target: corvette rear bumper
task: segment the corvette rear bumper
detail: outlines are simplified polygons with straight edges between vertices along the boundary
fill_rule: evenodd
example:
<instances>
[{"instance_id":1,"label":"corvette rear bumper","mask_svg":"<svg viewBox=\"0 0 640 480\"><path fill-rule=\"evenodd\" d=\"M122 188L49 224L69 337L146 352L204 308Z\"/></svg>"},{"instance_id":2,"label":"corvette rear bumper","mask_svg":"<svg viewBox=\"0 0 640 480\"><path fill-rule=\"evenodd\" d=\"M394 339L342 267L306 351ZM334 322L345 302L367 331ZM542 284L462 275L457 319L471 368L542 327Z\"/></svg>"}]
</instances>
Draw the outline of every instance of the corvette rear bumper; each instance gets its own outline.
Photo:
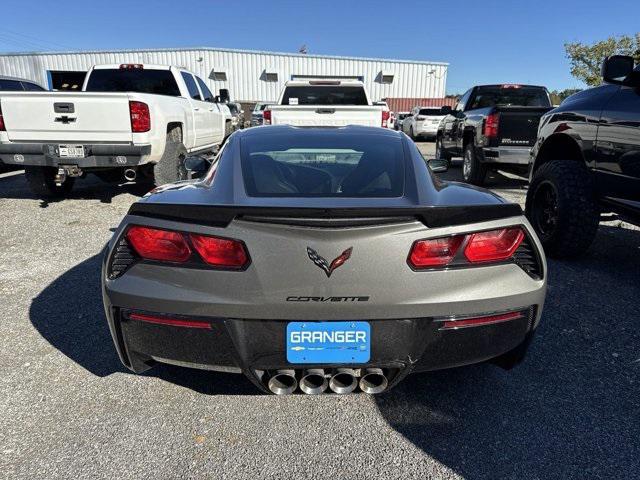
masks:
<instances>
[{"instance_id":1,"label":"corvette rear bumper","mask_svg":"<svg viewBox=\"0 0 640 480\"><path fill-rule=\"evenodd\" d=\"M350 364L293 364L286 361L286 340L287 320L267 320L200 317L179 317L185 325L169 325L131 319L129 310L109 307L107 313L109 326L120 358L124 365L139 374L159 362L195 368L245 374L258 387L266 391L266 383L269 373L284 369L304 370L315 368L334 369L339 367L358 369L374 367L391 371L389 387L393 386L409 373L443 369L485 361L510 351L524 343L533 335L536 316L536 307L522 309L527 313L522 318L501 323L454 330L442 330L442 323L433 318L370 320L371 332L371 357L368 363ZM188 325L188 321L193 321L197 328Z\"/></svg>"}]
</instances>

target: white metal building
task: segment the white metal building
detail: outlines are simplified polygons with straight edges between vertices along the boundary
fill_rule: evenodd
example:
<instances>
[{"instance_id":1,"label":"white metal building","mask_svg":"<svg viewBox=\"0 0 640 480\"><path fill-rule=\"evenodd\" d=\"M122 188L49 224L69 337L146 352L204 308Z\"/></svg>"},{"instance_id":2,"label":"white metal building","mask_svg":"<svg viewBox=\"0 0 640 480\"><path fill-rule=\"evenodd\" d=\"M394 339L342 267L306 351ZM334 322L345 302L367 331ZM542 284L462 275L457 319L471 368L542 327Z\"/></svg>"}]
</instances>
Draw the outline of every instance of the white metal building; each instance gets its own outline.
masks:
<instances>
[{"instance_id":1,"label":"white metal building","mask_svg":"<svg viewBox=\"0 0 640 480\"><path fill-rule=\"evenodd\" d=\"M186 48L182 49L166 49L45 53L17 53L0 55L0 74L31 79L46 87L62 90L80 88L85 73L93 64L122 63L138 63L171 64L187 68L207 80L212 91L216 92L222 88L228 89L233 100L242 102L269 101L276 100L285 81L308 77L360 79L365 82L374 101L385 99L435 99L444 98L448 63L437 62L312 55L212 48Z\"/></svg>"}]
</instances>

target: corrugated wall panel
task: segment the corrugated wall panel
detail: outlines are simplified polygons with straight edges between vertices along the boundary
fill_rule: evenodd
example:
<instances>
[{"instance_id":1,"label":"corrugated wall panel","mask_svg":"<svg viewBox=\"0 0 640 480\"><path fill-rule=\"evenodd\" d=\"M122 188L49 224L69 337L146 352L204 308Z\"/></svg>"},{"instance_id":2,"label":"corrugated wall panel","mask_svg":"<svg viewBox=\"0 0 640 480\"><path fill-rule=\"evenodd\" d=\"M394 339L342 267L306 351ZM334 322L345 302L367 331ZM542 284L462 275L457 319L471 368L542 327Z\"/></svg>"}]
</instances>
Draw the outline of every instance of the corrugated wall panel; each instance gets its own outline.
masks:
<instances>
[{"instance_id":1,"label":"corrugated wall panel","mask_svg":"<svg viewBox=\"0 0 640 480\"><path fill-rule=\"evenodd\" d=\"M47 70L86 71L94 64L115 63L142 63L171 64L187 68L201 76L215 93L221 88L229 88L233 100L250 102L262 100L269 101L276 100L285 82L294 75L351 76L362 76L374 102L386 98L444 98L448 64L433 62L421 62L368 59L260 52L205 48L192 49L61 53L25 54L12 54L0 55L0 75L9 75L31 79L43 85L47 85ZM226 70L228 81L215 81L208 78L213 68ZM393 83L382 84L380 75L382 71L394 74ZM264 76L265 71L278 73L278 82L267 82Z\"/></svg>"}]
</instances>

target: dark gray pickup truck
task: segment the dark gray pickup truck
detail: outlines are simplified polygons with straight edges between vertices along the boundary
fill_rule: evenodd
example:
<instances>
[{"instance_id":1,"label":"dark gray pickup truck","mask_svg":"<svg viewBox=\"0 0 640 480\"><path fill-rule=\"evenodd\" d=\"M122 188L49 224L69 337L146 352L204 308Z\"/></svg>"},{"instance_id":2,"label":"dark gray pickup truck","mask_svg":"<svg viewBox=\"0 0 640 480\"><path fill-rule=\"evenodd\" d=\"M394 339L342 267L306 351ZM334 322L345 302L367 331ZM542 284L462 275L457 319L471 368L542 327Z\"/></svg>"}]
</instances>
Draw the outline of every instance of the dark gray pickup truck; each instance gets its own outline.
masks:
<instances>
[{"instance_id":1,"label":"dark gray pickup truck","mask_svg":"<svg viewBox=\"0 0 640 480\"><path fill-rule=\"evenodd\" d=\"M441 113L446 115L440 124L436 139L436 158L449 159L454 156L464 156L463 175L466 182L478 185L483 185L488 169L500 169L526 175L530 161L530 151L536 140L539 121L542 115L552 108L547 88L540 86L503 84L476 86L468 90L453 109L447 106L442 108Z\"/></svg>"}]
</instances>

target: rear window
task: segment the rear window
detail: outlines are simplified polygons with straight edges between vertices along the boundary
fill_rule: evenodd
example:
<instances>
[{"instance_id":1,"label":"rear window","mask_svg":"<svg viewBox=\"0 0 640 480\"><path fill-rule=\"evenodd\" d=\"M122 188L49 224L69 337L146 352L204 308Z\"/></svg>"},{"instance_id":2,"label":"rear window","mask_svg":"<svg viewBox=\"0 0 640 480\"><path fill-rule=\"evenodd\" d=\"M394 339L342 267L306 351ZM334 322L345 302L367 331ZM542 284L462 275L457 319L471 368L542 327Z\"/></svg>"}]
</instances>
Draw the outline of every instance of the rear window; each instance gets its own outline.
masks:
<instances>
[{"instance_id":1,"label":"rear window","mask_svg":"<svg viewBox=\"0 0 640 480\"><path fill-rule=\"evenodd\" d=\"M282 105L355 105L359 106L368 105L366 95L363 87L319 86L290 86L285 89L282 102Z\"/></svg>"},{"instance_id":2,"label":"rear window","mask_svg":"<svg viewBox=\"0 0 640 480\"><path fill-rule=\"evenodd\" d=\"M180 96L180 92L177 84L171 71L165 70L123 69L96 69L91 72L87 85L86 91L91 92L134 92L174 96Z\"/></svg>"},{"instance_id":3,"label":"rear window","mask_svg":"<svg viewBox=\"0 0 640 480\"><path fill-rule=\"evenodd\" d=\"M546 89L539 87L511 87L492 86L488 87L479 87L475 93L475 96L468 109L486 108L496 106L521 106L544 107L550 107L551 105Z\"/></svg>"},{"instance_id":4,"label":"rear window","mask_svg":"<svg viewBox=\"0 0 640 480\"><path fill-rule=\"evenodd\" d=\"M28 82L21 82L24 89L24 90L29 91L44 91L44 88L36 84Z\"/></svg>"},{"instance_id":5,"label":"rear window","mask_svg":"<svg viewBox=\"0 0 640 480\"><path fill-rule=\"evenodd\" d=\"M0 79L0 91L23 91L23 88L20 82L20 81L11 80L5 79Z\"/></svg>"},{"instance_id":6,"label":"rear window","mask_svg":"<svg viewBox=\"0 0 640 480\"><path fill-rule=\"evenodd\" d=\"M401 139L392 137L337 135L328 133L287 135L273 133L271 134L243 138L241 146L241 161L245 187L249 196L294 197L399 197L404 193L404 157Z\"/></svg>"},{"instance_id":7,"label":"rear window","mask_svg":"<svg viewBox=\"0 0 640 480\"><path fill-rule=\"evenodd\" d=\"M429 115L427 116L441 115L440 113L440 109L438 108L429 108L425 109L420 109L419 114L420 115Z\"/></svg>"}]
</instances>

